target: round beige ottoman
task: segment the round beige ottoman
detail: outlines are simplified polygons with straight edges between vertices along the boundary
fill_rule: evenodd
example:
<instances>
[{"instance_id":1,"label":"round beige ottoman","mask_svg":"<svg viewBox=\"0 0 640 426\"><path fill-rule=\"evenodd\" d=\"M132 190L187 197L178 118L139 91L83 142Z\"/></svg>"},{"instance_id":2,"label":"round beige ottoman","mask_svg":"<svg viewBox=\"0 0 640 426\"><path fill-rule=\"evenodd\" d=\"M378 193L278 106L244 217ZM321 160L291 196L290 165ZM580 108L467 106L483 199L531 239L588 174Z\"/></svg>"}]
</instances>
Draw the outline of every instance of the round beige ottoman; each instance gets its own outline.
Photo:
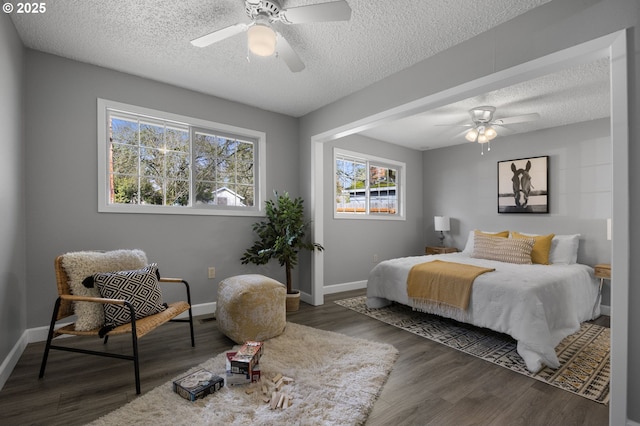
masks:
<instances>
[{"instance_id":1,"label":"round beige ottoman","mask_svg":"<svg viewBox=\"0 0 640 426\"><path fill-rule=\"evenodd\" d=\"M275 280L259 274L237 275L226 279L219 283L217 296L216 319L220 331L237 343L241 344L249 340L262 341L279 335L283 332L286 325L286 287L281 283Z\"/></svg>"}]
</instances>

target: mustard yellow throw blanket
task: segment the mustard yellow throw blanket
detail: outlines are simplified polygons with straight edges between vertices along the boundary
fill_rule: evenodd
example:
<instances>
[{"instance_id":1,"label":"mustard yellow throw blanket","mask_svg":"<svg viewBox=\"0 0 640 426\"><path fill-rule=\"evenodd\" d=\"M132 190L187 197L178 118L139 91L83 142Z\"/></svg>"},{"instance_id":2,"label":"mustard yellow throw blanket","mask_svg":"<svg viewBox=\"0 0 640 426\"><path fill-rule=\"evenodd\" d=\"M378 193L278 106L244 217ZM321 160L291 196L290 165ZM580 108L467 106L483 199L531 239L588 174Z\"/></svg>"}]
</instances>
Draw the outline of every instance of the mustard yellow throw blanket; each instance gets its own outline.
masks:
<instances>
[{"instance_id":1,"label":"mustard yellow throw blanket","mask_svg":"<svg viewBox=\"0 0 640 426\"><path fill-rule=\"evenodd\" d=\"M464 310L468 309L472 285L476 277L484 273L493 271L496 269L457 263L435 260L413 266L410 271L407 280L407 293L415 308L419 309L429 305L444 308L456 308Z\"/></svg>"}]
</instances>

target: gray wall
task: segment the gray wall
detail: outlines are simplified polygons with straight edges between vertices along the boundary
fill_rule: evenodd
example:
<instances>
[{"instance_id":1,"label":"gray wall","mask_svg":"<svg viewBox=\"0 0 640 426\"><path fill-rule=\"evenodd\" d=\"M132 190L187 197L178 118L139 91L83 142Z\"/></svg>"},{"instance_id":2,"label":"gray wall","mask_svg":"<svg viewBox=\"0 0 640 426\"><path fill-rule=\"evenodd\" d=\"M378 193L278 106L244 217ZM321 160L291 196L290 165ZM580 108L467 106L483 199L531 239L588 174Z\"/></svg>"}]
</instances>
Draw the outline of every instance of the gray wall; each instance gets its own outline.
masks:
<instances>
[{"instance_id":1,"label":"gray wall","mask_svg":"<svg viewBox=\"0 0 640 426\"><path fill-rule=\"evenodd\" d=\"M379 261L392 258L420 254L424 249L422 237L423 222L422 203L423 176L420 152L372 139L359 135L354 135L324 144L324 213L325 217L324 228L325 266L324 285L341 284L366 280L373 265L373 254L378 256ZM333 219L334 176L332 172L333 166L333 150L336 146L340 148L406 163L406 220L399 221L385 220L367 220Z\"/></svg>"},{"instance_id":2,"label":"gray wall","mask_svg":"<svg viewBox=\"0 0 640 426\"><path fill-rule=\"evenodd\" d=\"M8 16L0 16L0 68L1 74L0 122L4 133L0 172L5 184L1 249L0 313L14 313L0 319L0 342L9 341L8 346L0 343L0 357L26 328L46 324L55 294L51 259L59 253L74 249L141 247L168 273L185 276L193 283L195 303L214 301L217 280L206 280L206 266L217 266L219 278L243 270L236 259L252 240L249 218L97 214L95 100L96 96L265 131L268 137L268 186L311 198L311 136L408 102L612 32L632 27L631 49L636 49L629 68L633 82L630 89L630 163L640 161L638 108L640 72L639 0L565 0L546 4L504 24L302 118L298 136L296 120L268 112L127 75L29 51L23 68L22 53ZM629 362L628 416L640 423L640 406L636 403L640 390L640 363ZM640 311L629 309L629 360L640 359ZM630 218L640 215L639 200L640 174L631 174ZM639 257L640 225L632 221L629 225L631 260ZM301 283L310 277L312 266L307 257L302 257L299 269ZM630 283L629 306L640 306L640 287ZM23 139L20 126L22 108L19 87L24 87L26 127ZM632 262L630 276L640 275L640 264ZM266 274L282 279L276 265ZM24 316L26 282L29 314ZM26 144L28 161L24 161L21 151ZM425 215L424 232L432 219ZM25 211L21 194L28 194ZM25 267L25 241L29 260Z\"/></svg>"},{"instance_id":3,"label":"gray wall","mask_svg":"<svg viewBox=\"0 0 640 426\"><path fill-rule=\"evenodd\" d=\"M97 213L97 178L96 101L98 97L261 131L267 134L267 195L276 189L298 195L297 119L125 74L34 51L26 51L26 116L30 118L26 130L27 162L26 166L27 220L27 249L29 256L27 279L28 315L27 324L29 328L47 324L56 294L52 261L55 256L69 251L91 249L139 248L145 250L150 260L157 262L163 276L182 276L191 283L193 304L212 302L216 299L217 284L222 278L240 273L260 272L284 282L284 273L276 262L264 267L239 264L243 250L253 243L252 225L258 218L246 217ZM207 266L216 266L216 280L207 280Z\"/></svg>"},{"instance_id":4,"label":"gray wall","mask_svg":"<svg viewBox=\"0 0 640 426\"><path fill-rule=\"evenodd\" d=\"M499 137L492 142L491 151L481 156L477 144L468 144L423 152L423 167L425 176L424 201L425 227L428 241L432 244L439 242L434 229L432 217L437 214L451 216L451 232L447 233L446 244L463 249L470 231L474 229L495 230L510 230L529 233L581 234L578 261L587 264L608 263L611 259L611 242L606 240L606 219L611 217L611 195L612 183L610 126L608 118L588 122L506 137ZM497 187L497 161L540 156L549 155L549 214L498 214L496 193ZM609 305L609 282L603 290L603 305Z\"/></svg>"},{"instance_id":5,"label":"gray wall","mask_svg":"<svg viewBox=\"0 0 640 426\"><path fill-rule=\"evenodd\" d=\"M2 129L2 155L0 155L0 182L2 182L2 201L0 205L0 268L0 360L4 360L25 331L27 322L25 228L24 176L23 169L24 160L23 137L23 114L22 91L24 82L23 77L24 66L22 45L7 14L0 14L0 129Z\"/></svg>"},{"instance_id":6,"label":"gray wall","mask_svg":"<svg viewBox=\"0 0 640 426\"><path fill-rule=\"evenodd\" d=\"M630 170L640 159L640 146L636 143L640 128L638 105L640 98L640 33L640 0L564 0L547 3L485 33L464 42L407 69L399 72L364 89L302 117L300 126L302 145L300 151L300 164L309 164L312 157L312 137L339 129L344 130L352 123L391 109L529 61L626 28L632 28L630 43L631 55L628 69L632 80L629 96L630 140L629 152ZM640 359L640 312L632 307L640 305L640 287L631 282L629 294L629 324L628 360ZM636 403L640 390L640 363L628 362L628 392L627 405L629 418L640 423L640 406ZM632 173L630 177L630 196L629 218L637 218L640 214L640 197L636 196L640 185L640 175ZM640 248L640 225L632 220L629 224L629 259L637 259ZM308 197L313 194L311 169L300 169L302 195ZM306 277L311 277L312 265L308 260L302 264L300 273ZM632 261L629 273L632 278L640 275L640 264Z\"/></svg>"}]
</instances>

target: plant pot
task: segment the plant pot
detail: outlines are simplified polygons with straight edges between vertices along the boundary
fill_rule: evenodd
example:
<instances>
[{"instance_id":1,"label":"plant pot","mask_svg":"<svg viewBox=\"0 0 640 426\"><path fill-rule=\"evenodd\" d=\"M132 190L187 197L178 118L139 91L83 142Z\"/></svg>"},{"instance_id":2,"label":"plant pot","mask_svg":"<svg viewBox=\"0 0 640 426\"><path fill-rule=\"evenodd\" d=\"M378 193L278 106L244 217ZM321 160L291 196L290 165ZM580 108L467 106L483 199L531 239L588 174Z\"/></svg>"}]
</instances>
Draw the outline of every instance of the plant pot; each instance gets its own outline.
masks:
<instances>
[{"instance_id":1,"label":"plant pot","mask_svg":"<svg viewBox=\"0 0 640 426\"><path fill-rule=\"evenodd\" d=\"M286 298L286 311L289 312L294 312L299 310L300 298L300 293L299 291L295 291L295 293L290 293L292 294L287 293Z\"/></svg>"}]
</instances>

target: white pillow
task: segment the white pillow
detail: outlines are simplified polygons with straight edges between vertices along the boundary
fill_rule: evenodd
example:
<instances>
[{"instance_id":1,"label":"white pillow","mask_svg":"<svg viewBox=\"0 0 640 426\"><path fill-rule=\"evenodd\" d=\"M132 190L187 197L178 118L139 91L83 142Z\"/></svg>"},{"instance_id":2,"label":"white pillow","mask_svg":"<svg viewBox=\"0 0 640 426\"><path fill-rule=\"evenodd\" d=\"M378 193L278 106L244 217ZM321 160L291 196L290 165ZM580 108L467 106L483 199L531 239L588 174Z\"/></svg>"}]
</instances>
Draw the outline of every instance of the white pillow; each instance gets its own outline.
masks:
<instances>
[{"instance_id":1,"label":"white pillow","mask_svg":"<svg viewBox=\"0 0 640 426\"><path fill-rule=\"evenodd\" d=\"M577 263L577 260L580 234L575 234L571 235L555 235L552 241L549 256L549 264L573 264Z\"/></svg>"},{"instance_id":2,"label":"white pillow","mask_svg":"<svg viewBox=\"0 0 640 426\"><path fill-rule=\"evenodd\" d=\"M474 247L474 240L475 230L470 230L469 233L467 241L465 246L462 252L463 253L470 255L472 254Z\"/></svg>"},{"instance_id":3,"label":"white pillow","mask_svg":"<svg viewBox=\"0 0 640 426\"><path fill-rule=\"evenodd\" d=\"M476 230L472 230L468 232L470 233L469 234L464 250L461 252L470 256L473 253L474 249L474 236L476 231L477 231L488 234L496 234L505 231L493 231Z\"/></svg>"}]
</instances>

